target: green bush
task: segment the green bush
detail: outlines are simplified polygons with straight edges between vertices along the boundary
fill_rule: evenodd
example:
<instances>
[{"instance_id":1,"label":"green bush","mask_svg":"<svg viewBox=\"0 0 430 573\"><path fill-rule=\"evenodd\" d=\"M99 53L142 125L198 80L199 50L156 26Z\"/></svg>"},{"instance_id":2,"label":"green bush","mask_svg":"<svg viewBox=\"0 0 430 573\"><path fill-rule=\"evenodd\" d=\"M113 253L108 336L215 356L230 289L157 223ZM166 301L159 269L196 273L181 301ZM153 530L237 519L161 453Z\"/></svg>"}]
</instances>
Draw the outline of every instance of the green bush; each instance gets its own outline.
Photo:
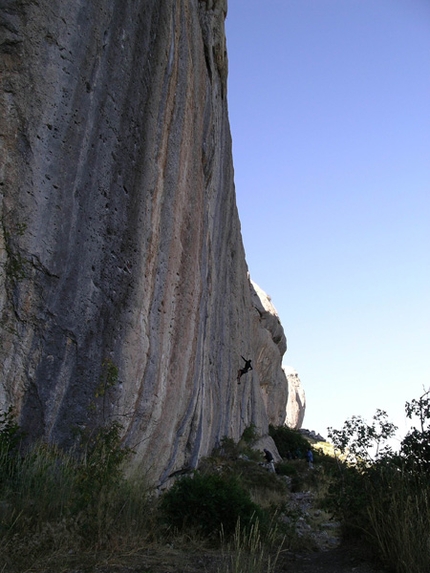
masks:
<instances>
[{"instance_id":1,"label":"green bush","mask_svg":"<svg viewBox=\"0 0 430 573\"><path fill-rule=\"evenodd\" d=\"M245 442L246 444L250 445L258 439L258 435L257 430L254 424L251 424L249 427L245 428L245 429L242 434L241 441Z\"/></svg>"},{"instance_id":2,"label":"green bush","mask_svg":"<svg viewBox=\"0 0 430 573\"><path fill-rule=\"evenodd\" d=\"M261 461L261 452L257 450L253 449L253 443L259 438L254 425L251 425L245 429L239 442L236 443L233 439L225 436L221 439L220 446L214 449L211 456L224 458L231 461L235 461L244 457L254 461Z\"/></svg>"},{"instance_id":3,"label":"green bush","mask_svg":"<svg viewBox=\"0 0 430 573\"><path fill-rule=\"evenodd\" d=\"M0 414L0 455L15 453L20 442L23 436L23 434L18 424L16 423L12 407L10 407L7 411Z\"/></svg>"},{"instance_id":4,"label":"green bush","mask_svg":"<svg viewBox=\"0 0 430 573\"><path fill-rule=\"evenodd\" d=\"M269 427L269 434L273 439L280 455L285 459L289 459L304 458L307 450L309 447L309 442L297 431L285 426L281 426L275 427L271 425Z\"/></svg>"},{"instance_id":5,"label":"green bush","mask_svg":"<svg viewBox=\"0 0 430 573\"><path fill-rule=\"evenodd\" d=\"M231 438L225 436L221 440L220 446L214 449L213 456L219 456L232 461L236 460L239 456L241 452L240 452L238 444Z\"/></svg>"},{"instance_id":6,"label":"green bush","mask_svg":"<svg viewBox=\"0 0 430 573\"><path fill-rule=\"evenodd\" d=\"M278 463L276 468L278 475L287 476L292 478L297 476L298 472L296 466L292 463L288 461Z\"/></svg>"},{"instance_id":7,"label":"green bush","mask_svg":"<svg viewBox=\"0 0 430 573\"><path fill-rule=\"evenodd\" d=\"M114 422L107 426L101 427L90 433L81 433L81 440L77 452L77 504L86 507L96 501L105 489L113 489L124 480L123 471L123 465L132 452L129 448L121 448L121 424Z\"/></svg>"},{"instance_id":8,"label":"green bush","mask_svg":"<svg viewBox=\"0 0 430 573\"><path fill-rule=\"evenodd\" d=\"M430 486L427 474L411 473L394 459L376 462L366 468L342 463L339 467L339 474L330 487L330 507L342 520L344 536L364 536L369 544L375 549L385 563L396 573L428 573L430 569Z\"/></svg>"},{"instance_id":9,"label":"green bush","mask_svg":"<svg viewBox=\"0 0 430 573\"><path fill-rule=\"evenodd\" d=\"M406 416L412 421L414 417L418 418L419 424L419 428L413 427L403 440L401 447L401 453L405 464L410 471L426 472L430 472L430 390L424 393L421 397L417 399L405 404L405 408Z\"/></svg>"},{"instance_id":10,"label":"green bush","mask_svg":"<svg viewBox=\"0 0 430 573\"><path fill-rule=\"evenodd\" d=\"M12 408L9 408L6 412L0 413L0 496L5 488L7 488L9 483L13 483L13 476L16 472L20 460L19 451L19 445L24 435L15 419Z\"/></svg>"},{"instance_id":11,"label":"green bush","mask_svg":"<svg viewBox=\"0 0 430 573\"><path fill-rule=\"evenodd\" d=\"M235 477L225 477L214 474L203 475L197 471L192 477L185 477L176 482L172 488L165 493L161 501L161 512L166 523L176 529L181 530L190 528L208 537L216 535L222 530L227 537L234 533L236 525L239 519L242 526L246 527L253 523L255 519L259 518L261 524L262 513L261 509L251 501L249 493L243 488Z\"/></svg>"}]
</instances>

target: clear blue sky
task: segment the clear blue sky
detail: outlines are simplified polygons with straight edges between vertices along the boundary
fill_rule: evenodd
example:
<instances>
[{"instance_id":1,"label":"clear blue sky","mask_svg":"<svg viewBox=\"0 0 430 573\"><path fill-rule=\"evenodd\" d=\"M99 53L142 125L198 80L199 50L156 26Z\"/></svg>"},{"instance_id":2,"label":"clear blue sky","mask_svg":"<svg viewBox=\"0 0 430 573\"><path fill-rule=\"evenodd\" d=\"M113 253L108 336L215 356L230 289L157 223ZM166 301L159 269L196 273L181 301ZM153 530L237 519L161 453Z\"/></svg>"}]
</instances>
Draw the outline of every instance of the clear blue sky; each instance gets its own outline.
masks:
<instances>
[{"instance_id":1,"label":"clear blue sky","mask_svg":"<svg viewBox=\"0 0 430 573\"><path fill-rule=\"evenodd\" d=\"M405 429L404 404L430 387L430 0L229 0L226 28L229 63L228 96L237 200L250 276L272 297L287 335L288 349L283 362L297 369L308 399L304 427L326 434L328 425L339 429L346 418L358 414L369 420L378 408L384 409L401 430Z\"/></svg>"}]
</instances>

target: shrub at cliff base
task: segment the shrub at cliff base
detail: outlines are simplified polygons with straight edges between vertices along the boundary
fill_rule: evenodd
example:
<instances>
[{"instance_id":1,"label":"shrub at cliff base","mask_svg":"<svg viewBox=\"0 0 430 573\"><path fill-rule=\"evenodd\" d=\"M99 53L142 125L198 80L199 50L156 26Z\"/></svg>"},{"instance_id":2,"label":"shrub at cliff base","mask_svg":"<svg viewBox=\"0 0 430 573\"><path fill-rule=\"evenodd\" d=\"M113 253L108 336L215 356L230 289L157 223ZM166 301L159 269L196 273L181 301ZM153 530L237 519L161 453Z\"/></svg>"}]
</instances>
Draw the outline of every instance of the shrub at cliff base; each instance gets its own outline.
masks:
<instances>
[{"instance_id":1,"label":"shrub at cliff base","mask_svg":"<svg viewBox=\"0 0 430 573\"><path fill-rule=\"evenodd\" d=\"M285 459L298 459L305 458L310 443L297 431L285 426L279 426L275 427L271 425L269 427L269 434L273 439L281 457Z\"/></svg>"},{"instance_id":2,"label":"shrub at cliff base","mask_svg":"<svg viewBox=\"0 0 430 573\"><path fill-rule=\"evenodd\" d=\"M213 474L204 475L196 471L192 477L185 477L176 482L172 488L164 494L161 504L161 509L165 522L177 530L189 529L198 532L208 537L217 537L222 530L227 538L232 535L239 520L243 527L249 527L258 517L261 523L263 516L261 509L251 501L249 493L243 488L235 477L226 477Z\"/></svg>"}]
</instances>

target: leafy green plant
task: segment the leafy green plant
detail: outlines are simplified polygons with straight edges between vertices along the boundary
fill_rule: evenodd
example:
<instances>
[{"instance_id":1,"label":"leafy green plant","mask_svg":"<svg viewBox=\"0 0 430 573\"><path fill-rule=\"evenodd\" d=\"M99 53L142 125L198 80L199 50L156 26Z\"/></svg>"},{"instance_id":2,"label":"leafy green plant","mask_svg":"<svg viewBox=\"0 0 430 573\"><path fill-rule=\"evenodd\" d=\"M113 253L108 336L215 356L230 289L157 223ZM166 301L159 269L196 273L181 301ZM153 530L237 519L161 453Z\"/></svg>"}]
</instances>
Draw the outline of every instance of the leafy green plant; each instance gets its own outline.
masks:
<instances>
[{"instance_id":1,"label":"leafy green plant","mask_svg":"<svg viewBox=\"0 0 430 573\"><path fill-rule=\"evenodd\" d=\"M430 569L430 488L428 473L430 458L428 444L430 425L430 392L426 392L418 399L406 404L406 412L409 417L418 416L419 428L413 428L401 443L400 453L396 454L384 446L384 440L392 436L395 426L387 421L385 412L379 410L369 426L360 416L346 421L342 430L329 430L336 449L343 455L337 458L337 472L333 473L332 483L326 500L331 508L342 519L347 531L361 532L377 550L387 564L397 573L427 573Z\"/></svg>"},{"instance_id":2,"label":"leafy green plant","mask_svg":"<svg viewBox=\"0 0 430 573\"><path fill-rule=\"evenodd\" d=\"M325 501L327 506L342 520L345 535L370 532L370 526L368 512L374 490L378 487L381 477L379 472L386 471L385 461L392 455L391 449L386 445L386 441L393 436L397 428L387 420L387 413L378 409L369 425L361 416L355 416L346 420L340 430L329 428L328 434L333 443L337 461L336 471L332 472L332 479Z\"/></svg>"},{"instance_id":3,"label":"leafy green plant","mask_svg":"<svg viewBox=\"0 0 430 573\"><path fill-rule=\"evenodd\" d=\"M255 461L261 461L262 457L260 452L252 447L253 443L258 438L254 427L250 426L249 428L246 428L239 442L236 443L232 438L224 437L221 440L219 447L215 448L212 454L215 457L219 457L233 461L243 458L246 458Z\"/></svg>"},{"instance_id":4,"label":"leafy green plant","mask_svg":"<svg viewBox=\"0 0 430 573\"><path fill-rule=\"evenodd\" d=\"M360 416L353 416L345 421L341 430L337 430L332 428L328 428L328 434L336 450L340 452L348 462L358 464L363 463L367 463L392 454L392 450L387 444L387 440L393 437L398 427L388 421L386 412L378 409L369 424Z\"/></svg>"},{"instance_id":5,"label":"leafy green plant","mask_svg":"<svg viewBox=\"0 0 430 573\"><path fill-rule=\"evenodd\" d=\"M246 444L251 445L258 439L258 435L256 427L254 424L252 424L246 428L243 432L241 437L241 441L245 442Z\"/></svg>"},{"instance_id":6,"label":"leafy green plant","mask_svg":"<svg viewBox=\"0 0 430 573\"><path fill-rule=\"evenodd\" d=\"M0 455L16 452L18 446L23 436L23 434L15 419L13 408L9 406L8 410L0 414Z\"/></svg>"},{"instance_id":7,"label":"leafy green plant","mask_svg":"<svg viewBox=\"0 0 430 573\"><path fill-rule=\"evenodd\" d=\"M235 477L228 477L211 474L204 475L199 472L195 472L192 477L185 477L176 482L171 489L164 494L161 503L161 509L165 522L169 525L179 530L190 528L201 532L205 537L217 536L222 528L227 537L231 536L235 530L236 524L239 519L243 527L249 527L257 517L262 517L262 513L259 507L251 501L249 493L243 488Z\"/></svg>"},{"instance_id":8,"label":"leafy green plant","mask_svg":"<svg viewBox=\"0 0 430 573\"><path fill-rule=\"evenodd\" d=\"M105 397L107 390L114 387L118 381L119 370L118 368L111 359L105 359L102 364L102 371L100 377L100 381L95 393L95 398L101 397Z\"/></svg>"},{"instance_id":9,"label":"leafy green plant","mask_svg":"<svg viewBox=\"0 0 430 573\"><path fill-rule=\"evenodd\" d=\"M426 471L430 471L430 389L419 398L406 403L405 408L407 417L412 420L416 416L419 421L419 428L413 427L403 440L401 447L401 454L409 468Z\"/></svg>"},{"instance_id":10,"label":"leafy green plant","mask_svg":"<svg viewBox=\"0 0 430 573\"><path fill-rule=\"evenodd\" d=\"M295 464L294 464L290 461L284 461L277 464L277 471L278 475L287 476L292 478L298 476L298 470Z\"/></svg>"},{"instance_id":11,"label":"leafy green plant","mask_svg":"<svg viewBox=\"0 0 430 573\"><path fill-rule=\"evenodd\" d=\"M74 514L79 514L81 522L81 528L88 540L96 539L100 545L106 540L106 533L117 518L118 493L123 489L125 478L123 470L125 462L132 452L129 448L121 448L121 425L116 421L107 426L99 428L91 432L82 432L81 437L81 442L77 451L75 487L73 493L72 505Z\"/></svg>"},{"instance_id":12,"label":"leafy green plant","mask_svg":"<svg viewBox=\"0 0 430 573\"><path fill-rule=\"evenodd\" d=\"M0 414L0 493L13 483L15 473L19 464L19 445L24 436L24 434L15 420L13 408L9 406L8 410Z\"/></svg>"},{"instance_id":13,"label":"leafy green plant","mask_svg":"<svg viewBox=\"0 0 430 573\"><path fill-rule=\"evenodd\" d=\"M90 432L82 432L80 445L77 451L79 463L78 465L80 477L80 483L85 503L87 503L94 495L104 487L116 486L123 477L123 465L125 461L132 453L132 449L121 447L121 431L122 427L118 422L114 421L109 425L98 428Z\"/></svg>"},{"instance_id":14,"label":"leafy green plant","mask_svg":"<svg viewBox=\"0 0 430 573\"><path fill-rule=\"evenodd\" d=\"M221 439L220 447L215 448L213 454L216 456L220 456L231 460L235 460L239 457L240 453L239 447L233 439L225 436Z\"/></svg>"},{"instance_id":15,"label":"leafy green plant","mask_svg":"<svg viewBox=\"0 0 430 573\"><path fill-rule=\"evenodd\" d=\"M264 460L263 454L260 450L254 449L244 441L243 436L237 444L231 438L223 438L220 447L214 449L211 456L202 459L199 466L201 474L214 473L226 477L234 477L251 496L252 500L257 502L261 506L265 508L271 505L276 498L288 495L285 480L279 479L278 475L268 470ZM248 434L254 436L253 431ZM251 444L255 440L252 438Z\"/></svg>"},{"instance_id":16,"label":"leafy green plant","mask_svg":"<svg viewBox=\"0 0 430 573\"><path fill-rule=\"evenodd\" d=\"M271 425L269 428L269 434L273 439L280 455L285 459L290 459L303 458L309 446L309 442L297 431L285 426L281 426L275 427Z\"/></svg>"}]
</instances>

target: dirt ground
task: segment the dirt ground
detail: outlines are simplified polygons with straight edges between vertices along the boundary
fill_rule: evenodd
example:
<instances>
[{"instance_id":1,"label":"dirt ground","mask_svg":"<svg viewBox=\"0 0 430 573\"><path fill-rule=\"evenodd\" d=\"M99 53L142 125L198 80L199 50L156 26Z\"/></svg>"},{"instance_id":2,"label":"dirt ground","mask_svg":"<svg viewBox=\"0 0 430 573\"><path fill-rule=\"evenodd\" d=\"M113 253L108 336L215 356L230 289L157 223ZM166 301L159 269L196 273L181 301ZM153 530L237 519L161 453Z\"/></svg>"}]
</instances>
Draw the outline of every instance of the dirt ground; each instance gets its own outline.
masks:
<instances>
[{"instance_id":1,"label":"dirt ground","mask_svg":"<svg viewBox=\"0 0 430 573\"><path fill-rule=\"evenodd\" d=\"M306 539L309 549L295 552L287 550L280 553L275 568L270 569L271 573L389 573L376 563L366 545L352 542L346 543L341 541L340 524L329 520L330 516L320 509L315 509L313 496L309 491L291 494L290 505L298 517L295 525L296 531ZM44 563L32 564L25 573L96 573L227 573L233 569L229 565L231 559L219 550L210 550L197 541L187 542L184 547L180 540L178 545L168 544L164 546L156 545L127 554L75 554L71 551L66 555L58 554ZM16 570L10 562L2 569L0 557L0 573L15 573ZM262 566L261 571L266 573L268 567ZM242 565L238 570L244 570Z\"/></svg>"},{"instance_id":2,"label":"dirt ground","mask_svg":"<svg viewBox=\"0 0 430 573\"><path fill-rule=\"evenodd\" d=\"M0 555L0 573L59 573L137 573L228 573L234 569L231 565L231 558L218 550L210 550L197 540L189 540L184 544L178 538L178 544L174 543L163 546L159 544L127 554L103 553L98 554L80 553L55 554L44 562L34 563L22 569L9 561L3 565ZM290 550L282 551L279 556L275 568L270 568L270 573L390 573L376 564L365 544L341 542L340 523L335 522L330 515L316 506L313 493L309 492L291 493L289 503L290 509L295 517L294 528L302 542L300 546L308 549L294 552ZM269 570L264 564L260 569L265 573ZM237 569L247 573L242 566ZM260 570L253 567L252 571Z\"/></svg>"},{"instance_id":3,"label":"dirt ground","mask_svg":"<svg viewBox=\"0 0 430 573\"><path fill-rule=\"evenodd\" d=\"M366 550L366 548L355 545L341 545L333 549L305 554L283 556L280 565L279 573L367 573L388 573L386 569L372 563L371 556Z\"/></svg>"},{"instance_id":4,"label":"dirt ground","mask_svg":"<svg viewBox=\"0 0 430 573\"><path fill-rule=\"evenodd\" d=\"M225 573L226 566L219 552L201 551L196 549L191 553L186 553L166 547L165 551L158 549L114 558L107 555L92 559L88 559L76 556L77 564L72 558L67 566L63 561L61 570L65 573ZM357 545L341 545L335 548L322 551L295 554L287 552L280 555L274 573L389 573L384 569L373 564L370 557L365 548Z\"/></svg>"}]
</instances>

